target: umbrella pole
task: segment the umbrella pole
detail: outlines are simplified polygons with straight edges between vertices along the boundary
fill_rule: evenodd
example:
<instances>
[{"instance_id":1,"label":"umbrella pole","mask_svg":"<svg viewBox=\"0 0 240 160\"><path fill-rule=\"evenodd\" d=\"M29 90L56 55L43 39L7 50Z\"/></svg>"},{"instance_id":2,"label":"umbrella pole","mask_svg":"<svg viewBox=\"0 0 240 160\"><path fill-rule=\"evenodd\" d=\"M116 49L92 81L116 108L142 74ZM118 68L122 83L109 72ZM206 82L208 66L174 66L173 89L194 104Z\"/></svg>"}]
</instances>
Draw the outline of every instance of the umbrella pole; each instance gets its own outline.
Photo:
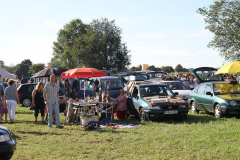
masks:
<instances>
[{"instance_id":1,"label":"umbrella pole","mask_svg":"<svg viewBox=\"0 0 240 160\"><path fill-rule=\"evenodd\" d=\"M85 99L85 76L84 78L84 101Z\"/></svg>"}]
</instances>

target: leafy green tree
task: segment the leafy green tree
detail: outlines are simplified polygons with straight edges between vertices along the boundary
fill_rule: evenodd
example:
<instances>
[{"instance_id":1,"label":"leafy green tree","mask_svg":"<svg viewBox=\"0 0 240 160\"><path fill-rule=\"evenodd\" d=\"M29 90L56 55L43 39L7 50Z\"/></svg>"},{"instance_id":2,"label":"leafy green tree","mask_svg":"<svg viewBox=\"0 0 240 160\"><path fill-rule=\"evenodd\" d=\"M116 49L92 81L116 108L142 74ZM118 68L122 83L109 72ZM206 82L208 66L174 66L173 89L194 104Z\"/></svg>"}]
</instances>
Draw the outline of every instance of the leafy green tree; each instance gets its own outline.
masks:
<instances>
[{"instance_id":1,"label":"leafy green tree","mask_svg":"<svg viewBox=\"0 0 240 160\"><path fill-rule=\"evenodd\" d=\"M151 70L156 71L156 67L153 65L152 65L148 67L148 70Z\"/></svg>"},{"instance_id":2,"label":"leafy green tree","mask_svg":"<svg viewBox=\"0 0 240 160\"><path fill-rule=\"evenodd\" d=\"M140 65L136 67L132 67L128 70L133 71L141 71L142 69L142 65L140 63Z\"/></svg>"},{"instance_id":3,"label":"leafy green tree","mask_svg":"<svg viewBox=\"0 0 240 160\"><path fill-rule=\"evenodd\" d=\"M54 50L53 57L50 63L53 65L60 65L66 68L73 68L85 66L86 67L92 67L100 69L110 70L111 72L120 71L126 70L130 63L130 56L126 44L121 42L121 36L122 32L121 29L116 26L114 21L109 21L105 18L100 20L94 20L89 24L84 24L81 20L77 19L72 21L64 26L64 29L60 30L58 34L58 38L56 42L54 42Z\"/></svg>"},{"instance_id":4,"label":"leafy green tree","mask_svg":"<svg viewBox=\"0 0 240 160\"><path fill-rule=\"evenodd\" d=\"M189 72L189 70L185 68L184 69L183 67L182 72Z\"/></svg>"},{"instance_id":5,"label":"leafy green tree","mask_svg":"<svg viewBox=\"0 0 240 160\"><path fill-rule=\"evenodd\" d=\"M162 70L165 72L169 73L174 72L174 68L173 70L172 66L164 66Z\"/></svg>"},{"instance_id":6,"label":"leafy green tree","mask_svg":"<svg viewBox=\"0 0 240 160\"><path fill-rule=\"evenodd\" d=\"M157 67L156 66L155 71L162 71L161 67Z\"/></svg>"},{"instance_id":7,"label":"leafy green tree","mask_svg":"<svg viewBox=\"0 0 240 160\"><path fill-rule=\"evenodd\" d=\"M4 61L0 60L0 67L4 68L5 64Z\"/></svg>"},{"instance_id":8,"label":"leafy green tree","mask_svg":"<svg viewBox=\"0 0 240 160\"><path fill-rule=\"evenodd\" d=\"M30 74L34 74L44 69L45 68L45 64L41 63L36 63L38 64L32 64L28 73Z\"/></svg>"},{"instance_id":9,"label":"leafy green tree","mask_svg":"<svg viewBox=\"0 0 240 160\"><path fill-rule=\"evenodd\" d=\"M82 21L78 19L74 19L69 23L65 25L64 26L58 33L58 35L57 39L53 44L53 57L51 60L51 65L58 65L62 66L66 68L73 68L80 67L78 61L81 61L81 56L77 57L74 58L72 52L74 51L73 47L77 40L87 32L87 25L82 22Z\"/></svg>"},{"instance_id":10,"label":"leafy green tree","mask_svg":"<svg viewBox=\"0 0 240 160\"><path fill-rule=\"evenodd\" d=\"M25 64L29 66L30 68L32 64L32 63L30 59L26 59L22 61L21 64Z\"/></svg>"},{"instance_id":11,"label":"leafy green tree","mask_svg":"<svg viewBox=\"0 0 240 160\"><path fill-rule=\"evenodd\" d=\"M26 77L31 75L28 73L30 68L32 64L31 60L30 59L26 59L24 60L19 64L16 65L14 73L18 76L19 80L22 76L23 75Z\"/></svg>"},{"instance_id":12,"label":"leafy green tree","mask_svg":"<svg viewBox=\"0 0 240 160\"><path fill-rule=\"evenodd\" d=\"M137 67L133 67L135 66L132 67L128 70L133 71L137 71Z\"/></svg>"},{"instance_id":13,"label":"leafy green tree","mask_svg":"<svg viewBox=\"0 0 240 160\"><path fill-rule=\"evenodd\" d=\"M182 71L183 67L179 64L175 67L175 71L180 72Z\"/></svg>"},{"instance_id":14,"label":"leafy green tree","mask_svg":"<svg viewBox=\"0 0 240 160\"><path fill-rule=\"evenodd\" d=\"M29 66L26 64L19 63L21 64L17 64L15 70L15 74L19 77L17 78L21 79L22 75L25 75L26 78L28 76Z\"/></svg>"},{"instance_id":15,"label":"leafy green tree","mask_svg":"<svg viewBox=\"0 0 240 160\"><path fill-rule=\"evenodd\" d=\"M215 3L211 5L207 8L205 7L197 9L197 13L198 13L204 16L204 20L206 24L206 29L207 29L214 34L214 35L213 39L209 42L208 47L211 47L218 50L219 51L221 56L223 56L226 60L230 60L234 61L236 60L240 60L240 27L240 16L239 18L240 12L240 1L236 0L220 0L213 2Z\"/></svg>"},{"instance_id":16,"label":"leafy green tree","mask_svg":"<svg viewBox=\"0 0 240 160\"><path fill-rule=\"evenodd\" d=\"M17 66L4 66L3 68L7 71L11 73L15 73L16 67Z\"/></svg>"}]
</instances>

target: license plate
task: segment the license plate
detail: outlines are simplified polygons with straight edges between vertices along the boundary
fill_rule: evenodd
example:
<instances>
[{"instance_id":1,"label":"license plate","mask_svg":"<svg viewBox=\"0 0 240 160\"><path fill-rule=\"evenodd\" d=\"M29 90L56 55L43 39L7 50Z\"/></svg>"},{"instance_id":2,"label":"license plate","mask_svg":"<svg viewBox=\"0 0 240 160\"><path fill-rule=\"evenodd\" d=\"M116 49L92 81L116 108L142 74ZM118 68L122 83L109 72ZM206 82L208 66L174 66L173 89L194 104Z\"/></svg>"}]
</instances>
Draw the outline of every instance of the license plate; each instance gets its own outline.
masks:
<instances>
[{"instance_id":1,"label":"license plate","mask_svg":"<svg viewBox=\"0 0 240 160\"><path fill-rule=\"evenodd\" d=\"M178 110L172 110L170 111L165 111L164 114L178 114Z\"/></svg>"}]
</instances>

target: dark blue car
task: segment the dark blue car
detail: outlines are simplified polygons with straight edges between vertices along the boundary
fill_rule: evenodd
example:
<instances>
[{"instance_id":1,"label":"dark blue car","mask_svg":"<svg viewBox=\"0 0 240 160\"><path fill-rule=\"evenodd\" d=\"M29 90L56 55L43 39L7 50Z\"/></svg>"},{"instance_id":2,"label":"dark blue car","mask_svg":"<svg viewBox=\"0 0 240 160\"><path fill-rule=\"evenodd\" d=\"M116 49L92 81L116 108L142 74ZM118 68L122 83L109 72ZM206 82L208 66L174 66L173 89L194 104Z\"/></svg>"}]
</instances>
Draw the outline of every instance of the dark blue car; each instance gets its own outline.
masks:
<instances>
[{"instance_id":1,"label":"dark blue car","mask_svg":"<svg viewBox=\"0 0 240 160\"><path fill-rule=\"evenodd\" d=\"M99 82L99 89L102 90L103 94L107 89L107 87L109 88L110 92L111 98L117 98L120 94L120 89L123 89L124 88L124 84L121 79L115 76L106 76L102 77L98 77L92 78L92 81L95 82L96 80L96 78Z\"/></svg>"},{"instance_id":2,"label":"dark blue car","mask_svg":"<svg viewBox=\"0 0 240 160\"><path fill-rule=\"evenodd\" d=\"M20 102L22 105L22 106L26 107L30 107L32 104L32 92L36 87L37 84L35 83L27 83L25 84L21 84L17 89L17 90L19 97Z\"/></svg>"},{"instance_id":3,"label":"dark blue car","mask_svg":"<svg viewBox=\"0 0 240 160\"><path fill-rule=\"evenodd\" d=\"M6 127L0 126L0 159L2 160L6 160L4 159L8 160L12 158L13 154L16 149L16 143L14 139L13 141L12 134Z\"/></svg>"}]
</instances>

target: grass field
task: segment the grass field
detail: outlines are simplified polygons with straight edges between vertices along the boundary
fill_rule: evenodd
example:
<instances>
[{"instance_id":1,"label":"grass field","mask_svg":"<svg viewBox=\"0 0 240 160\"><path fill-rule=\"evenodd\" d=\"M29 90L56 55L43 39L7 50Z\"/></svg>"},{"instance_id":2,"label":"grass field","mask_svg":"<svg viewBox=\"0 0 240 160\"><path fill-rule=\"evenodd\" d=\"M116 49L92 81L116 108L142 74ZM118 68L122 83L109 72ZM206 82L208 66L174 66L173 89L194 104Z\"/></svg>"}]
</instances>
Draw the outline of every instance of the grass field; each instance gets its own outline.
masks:
<instances>
[{"instance_id":1,"label":"grass field","mask_svg":"<svg viewBox=\"0 0 240 160\"><path fill-rule=\"evenodd\" d=\"M93 131L84 131L78 124L70 125L66 123L63 116L61 116L61 121L65 129L50 128L46 125L38 124L33 124L33 112L27 108L18 106L16 112L15 123L11 124L3 122L0 125L7 127L13 132L13 135L17 142L17 149L14 154L13 159L17 160L22 159L82 159L239 159L240 147L240 119L234 118L229 118L215 119L213 115L205 114L207 113L193 114L189 113L188 119L184 121L175 121L147 122L141 123L141 126L135 129L114 129L106 128ZM123 121L114 121L123 123L128 122L139 124L139 122L132 117Z\"/></svg>"}]
</instances>

